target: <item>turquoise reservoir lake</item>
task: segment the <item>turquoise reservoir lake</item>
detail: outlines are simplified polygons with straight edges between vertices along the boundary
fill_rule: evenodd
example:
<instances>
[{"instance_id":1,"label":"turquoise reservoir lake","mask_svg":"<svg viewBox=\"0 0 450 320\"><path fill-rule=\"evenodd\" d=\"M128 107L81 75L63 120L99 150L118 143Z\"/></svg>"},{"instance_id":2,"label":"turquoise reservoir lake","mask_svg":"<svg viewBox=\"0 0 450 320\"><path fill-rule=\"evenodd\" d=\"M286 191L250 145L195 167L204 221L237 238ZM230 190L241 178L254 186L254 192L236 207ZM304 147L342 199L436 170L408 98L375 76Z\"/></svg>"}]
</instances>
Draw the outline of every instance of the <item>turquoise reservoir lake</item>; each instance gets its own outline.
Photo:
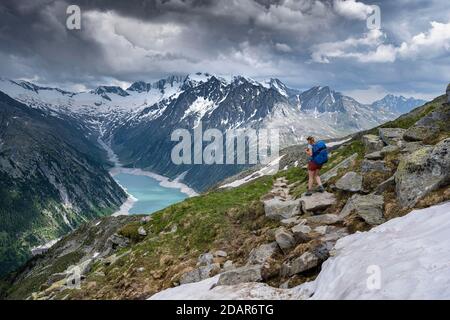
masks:
<instances>
[{"instance_id":1,"label":"turquoise reservoir lake","mask_svg":"<svg viewBox=\"0 0 450 320\"><path fill-rule=\"evenodd\" d=\"M159 181L151 177L143 175L135 175L122 172L114 175L114 178L127 192L135 198L135 202L133 202L132 207L128 210L129 214L150 214L185 199L189 196L179 190L181 189L173 188L169 188L161 186Z\"/></svg>"}]
</instances>

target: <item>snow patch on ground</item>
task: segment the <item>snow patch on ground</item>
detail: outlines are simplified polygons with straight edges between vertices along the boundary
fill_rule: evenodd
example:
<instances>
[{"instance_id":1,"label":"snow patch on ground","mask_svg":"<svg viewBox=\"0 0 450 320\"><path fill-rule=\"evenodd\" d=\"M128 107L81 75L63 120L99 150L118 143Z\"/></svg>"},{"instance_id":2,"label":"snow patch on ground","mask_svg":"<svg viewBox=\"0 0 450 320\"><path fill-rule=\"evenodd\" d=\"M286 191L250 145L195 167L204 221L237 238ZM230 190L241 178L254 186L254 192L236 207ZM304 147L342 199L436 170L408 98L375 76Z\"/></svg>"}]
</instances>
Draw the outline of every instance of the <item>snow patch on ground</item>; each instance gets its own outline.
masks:
<instances>
[{"instance_id":1,"label":"snow patch on ground","mask_svg":"<svg viewBox=\"0 0 450 320\"><path fill-rule=\"evenodd\" d=\"M218 281L218 276L198 282L164 290L149 298L154 300L191 299L312 299L320 300L325 299L450 299L450 261L448 251L450 244L450 202L424 209L416 210L403 217L393 219L367 232L359 232L338 240L333 255L322 266L322 270L316 280L290 289L279 289L260 283L247 283L231 286L217 286L212 288ZM379 287L374 281L374 268L380 270Z\"/></svg>"}]
</instances>

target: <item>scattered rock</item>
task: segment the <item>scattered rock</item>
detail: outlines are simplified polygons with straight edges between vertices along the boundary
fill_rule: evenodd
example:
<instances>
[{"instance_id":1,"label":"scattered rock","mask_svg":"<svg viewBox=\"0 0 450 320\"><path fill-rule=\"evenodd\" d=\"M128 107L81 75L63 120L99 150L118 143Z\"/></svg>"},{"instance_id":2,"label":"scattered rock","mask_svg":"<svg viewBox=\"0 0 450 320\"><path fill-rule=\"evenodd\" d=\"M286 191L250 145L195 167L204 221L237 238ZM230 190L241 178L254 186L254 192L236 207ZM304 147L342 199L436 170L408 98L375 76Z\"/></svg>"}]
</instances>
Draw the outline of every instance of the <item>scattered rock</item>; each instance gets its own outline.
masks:
<instances>
[{"instance_id":1,"label":"scattered rock","mask_svg":"<svg viewBox=\"0 0 450 320\"><path fill-rule=\"evenodd\" d=\"M141 218L141 222L145 224L146 223L150 222L152 219L152 217L150 216L145 216Z\"/></svg>"},{"instance_id":2,"label":"scattered rock","mask_svg":"<svg viewBox=\"0 0 450 320\"><path fill-rule=\"evenodd\" d=\"M211 277L220 272L220 265L218 264L210 264L208 265L199 267L182 275L180 279L180 284L184 284L198 282Z\"/></svg>"},{"instance_id":3,"label":"scattered rock","mask_svg":"<svg viewBox=\"0 0 450 320\"><path fill-rule=\"evenodd\" d=\"M401 145L400 152L403 153L410 154L422 148L423 148L424 144L422 142L416 141L418 142L407 142Z\"/></svg>"},{"instance_id":4,"label":"scattered rock","mask_svg":"<svg viewBox=\"0 0 450 320\"><path fill-rule=\"evenodd\" d=\"M387 145L397 145L399 141L401 141L406 130L401 128L379 128L379 135L382 141Z\"/></svg>"},{"instance_id":5,"label":"scattered rock","mask_svg":"<svg viewBox=\"0 0 450 320\"><path fill-rule=\"evenodd\" d=\"M430 146L426 146L416 151L409 155L404 156L399 165L395 174L396 192L399 202L402 207L411 207L415 205L420 198L439 187L448 183L450 179L450 137L440 142L434 147Z\"/></svg>"},{"instance_id":6,"label":"scattered rock","mask_svg":"<svg viewBox=\"0 0 450 320\"><path fill-rule=\"evenodd\" d=\"M335 242L341 238L347 236L348 234L347 229L345 228L340 228L328 226L324 233L323 237L320 238L321 241L334 243ZM331 249L332 248L328 249L331 250Z\"/></svg>"},{"instance_id":7,"label":"scattered rock","mask_svg":"<svg viewBox=\"0 0 450 320\"><path fill-rule=\"evenodd\" d=\"M300 243L309 241L310 239L309 233L310 233L312 229L308 226L303 224L299 224L291 228L294 238L297 243Z\"/></svg>"},{"instance_id":8,"label":"scattered rock","mask_svg":"<svg viewBox=\"0 0 450 320\"><path fill-rule=\"evenodd\" d=\"M290 218L287 219L284 219L280 221L280 224L284 226L288 226L301 224L305 224L306 222L306 220L298 216Z\"/></svg>"},{"instance_id":9,"label":"scattered rock","mask_svg":"<svg viewBox=\"0 0 450 320\"><path fill-rule=\"evenodd\" d=\"M345 175L336 182L336 188L341 190L353 192L359 192L362 188L362 183L363 179L362 176L355 172L347 172Z\"/></svg>"},{"instance_id":10,"label":"scattered rock","mask_svg":"<svg viewBox=\"0 0 450 320\"><path fill-rule=\"evenodd\" d=\"M233 285L241 283L252 282L258 282L262 281L262 274L261 276L262 269L262 265L249 265L231 270L220 274L217 284L220 285Z\"/></svg>"},{"instance_id":11,"label":"scattered rock","mask_svg":"<svg viewBox=\"0 0 450 320\"><path fill-rule=\"evenodd\" d=\"M370 153L374 152L379 151L384 147L384 144L380 137L375 135L370 134L362 136L362 141L365 147L366 153Z\"/></svg>"},{"instance_id":12,"label":"scattered rock","mask_svg":"<svg viewBox=\"0 0 450 320\"><path fill-rule=\"evenodd\" d=\"M201 254L198 258L198 265L209 265L213 263L214 258L213 254L212 254L208 252L208 253Z\"/></svg>"},{"instance_id":13,"label":"scattered rock","mask_svg":"<svg viewBox=\"0 0 450 320\"><path fill-rule=\"evenodd\" d=\"M303 196L299 199L300 201L300 206L303 213L313 213L324 210L336 203L336 199L333 193L325 192L322 193L318 192L313 194L310 196Z\"/></svg>"},{"instance_id":14,"label":"scattered rock","mask_svg":"<svg viewBox=\"0 0 450 320\"><path fill-rule=\"evenodd\" d=\"M215 257L227 257L227 253L225 251L221 250L217 250L214 254Z\"/></svg>"},{"instance_id":15,"label":"scattered rock","mask_svg":"<svg viewBox=\"0 0 450 320\"><path fill-rule=\"evenodd\" d=\"M221 268L225 271L228 271L234 269L234 265L232 261L230 260L228 260L223 264L223 268Z\"/></svg>"},{"instance_id":16,"label":"scattered rock","mask_svg":"<svg viewBox=\"0 0 450 320\"><path fill-rule=\"evenodd\" d=\"M383 158L382 153L381 155L381 151L376 151L365 155L365 159L372 160L382 160Z\"/></svg>"},{"instance_id":17,"label":"scattered rock","mask_svg":"<svg viewBox=\"0 0 450 320\"><path fill-rule=\"evenodd\" d=\"M275 232L275 239L280 248L285 252L292 248L295 244L295 240L292 234L282 227Z\"/></svg>"},{"instance_id":18,"label":"scattered rock","mask_svg":"<svg viewBox=\"0 0 450 320\"><path fill-rule=\"evenodd\" d=\"M142 226L138 228L138 234L142 236L146 236L147 234L146 230L145 230Z\"/></svg>"},{"instance_id":19,"label":"scattered rock","mask_svg":"<svg viewBox=\"0 0 450 320\"><path fill-rule=\"evenodd\" d=\"M366 222L370 225L378 225L386 221L383 216L383 211L384 199L382 195L368 194L370 195L354 195L349 199L339 215L339 218L343 219L351 213L354 212Z\"/></svg>"},{"instance_id":20,"label":"scattered rock","mask_svg":"<svg viewBox=\"0 0 450 320\"><path fill-rule=\"evenodd\" d=\"M319 215L308 217L306 217L307 222L313 224L324 224L328 225L329 224L333 224L339 221L340 219L338 215L334 214L321 214L323 215Z\"/></svg>"},{"instance_id":21,"label":"scattered rock","mask_svg":"<svg viewBox=\"0 0 450 320\"><path fill-rule=\"evenodd\" d=\"M309 252L306 252L299 257L289 262L285 262L282 266L279 274L283 277L290 276L306 271L317 266L319 262L319 258L315 255Z\"/></svg>"},{"instance_id":22,"label":"scattered rock","mask_svg":"<svg viewBox=\"0 0 450 320\"><path fill-rule=\"evenodd\" d=\"M361 170L363 173L372 172L389 172L390 170L385 166L385 162L380 160L374 161L368 160L364 160L361 165Z\"/></svg>"},{"instance_id":23,"label":"scattered rock","mask_svg":"<svg viewBox=\"0 0 450 320\"><path fill-rule=\"evenodd\" d=\"M380 151L381 156L383 157L390 153L392 153L397 152L400 148L397 146L393 145L389 145L385 147ZM404 145L403 143L402 145Z\"/></svg>"},{"instance_id":24,"label":"scattered rock","mask_svg":"<svg viewBox=\"0 0 450 320\"><path fill-rule=\"evenodd\" d=\"M299 200L291 200L283 201L278 198L268 200L264 201L264 206L265 214L269 219L280 220L286 219L290 218L299 214Z\"/></svg>"},{"instance_id":25,"label":"scattered rock","mask_svg":"<svg viewBox=\"0 0 450 320\"><path fill-rule=\"evenodd\" d=\"M271 242L273 243L263 244L258 247L251 250L247 263L247 265L255 265L253 264L263 265L271 257L279 252L279 247L277 242Z\"/></svg>"}]
</instances>

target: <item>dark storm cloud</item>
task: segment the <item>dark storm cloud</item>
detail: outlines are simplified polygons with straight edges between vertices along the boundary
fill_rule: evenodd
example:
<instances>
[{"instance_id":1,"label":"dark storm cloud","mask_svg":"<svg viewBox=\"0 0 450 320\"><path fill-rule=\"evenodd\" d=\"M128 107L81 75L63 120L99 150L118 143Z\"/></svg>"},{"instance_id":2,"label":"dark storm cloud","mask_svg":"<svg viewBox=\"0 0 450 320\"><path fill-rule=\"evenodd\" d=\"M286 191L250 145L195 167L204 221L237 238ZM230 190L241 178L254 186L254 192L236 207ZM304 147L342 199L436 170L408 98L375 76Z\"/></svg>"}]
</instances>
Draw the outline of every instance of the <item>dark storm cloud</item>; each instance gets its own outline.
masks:
<instances>
[{"instance_id":1,"label":"dark storm cloud","mask_svg":"<svg viewBox=\"0 0 450 320\"><path fill-rule=\"evenodd\" d=\"M382 9L382 31L368 46L366 23L360 16L370 3L348 0L342 7L342 0L315 1L311 0L133 0L124 1L98 0L93 1L81 0L29 0L15 1L7 0L0 2L0 76L11 78L28 78L44 84L53 84L68 88L81 83L90 87L103 83L116 83L155 79L171 73L186 73L204 71L221 74L242 74L257 78L278 77L295 87L304 88L317 84L330 85L340 90L382 90L396 92L419 92L432 95L444 80L438 70L449 70L449 63L437 48L433 56L421 56L410 42L414 35L430 30L430 21L448 23L449 1L375 1ZM82 30L68 30L65 26L67 16L66 9L69 4L79 5L82 12ZM398 51L403 41L410 44L406 53ZM425 74L428 70L434 70L434 80ZM331 52L330 48L338 47L339 51ZM375 51L381 46L384 52ZM357 46L347 44L356 41Z\"/></svg>"}]
</instances>

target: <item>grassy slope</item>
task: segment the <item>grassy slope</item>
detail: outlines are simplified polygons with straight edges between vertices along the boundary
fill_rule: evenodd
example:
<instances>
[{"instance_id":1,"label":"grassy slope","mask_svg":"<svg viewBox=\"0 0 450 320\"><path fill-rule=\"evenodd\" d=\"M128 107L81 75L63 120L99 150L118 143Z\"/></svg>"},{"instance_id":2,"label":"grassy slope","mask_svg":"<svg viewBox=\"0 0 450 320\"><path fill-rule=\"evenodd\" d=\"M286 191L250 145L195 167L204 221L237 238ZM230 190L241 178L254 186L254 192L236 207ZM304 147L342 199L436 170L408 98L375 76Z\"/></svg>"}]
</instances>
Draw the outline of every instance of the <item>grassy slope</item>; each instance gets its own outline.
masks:
<instances>
[{"instance_id":1,"label":"grassy slope","mask_svg":"<svg viewBox=\"0 0 450 320\"><path fill-rule=\"evenodd\" d=\"M107 266L97 263L83 284L83 289L60 293L60 298L68 294L70 298L144 298L159 290L169 287L178 281L181 274L195 266L198 255L204 252L221 249L229 253L229 259L237 263L243 262L250 250L258 244L269 240L270 232L258 232L273 228L274 224L264 218L264 212L259 198L270 190L273 181L276 177L285 176L291 183L298 182L293 192L297 196L305 190L307 179L305 168L294 167L280 172L274 177L264 177L233 189L225 190L216 190L198 197L188 199L180 203L167 208L152 215L152 220L144 225L148 235L144 237L139 236L137 230L141 223L137 222L124 226L120 233L134 240L134 244L117 254L125 254L117 263ZM358 160L352 170L357 170L364 153L363 146L359 138L363 134L368 132L377 133L377 127L375 129L358 134L353 139L332 152L329 163L325 165L323 172L327 171L352 154L358 153ZM397 127L408 128L419 119L433 110L443 102L443 97L439 97L431 102L396 120L387 123L382 127ZM27 292L16 291L15 297L24 297L31 292L29 287ZM20 288L20 282L11 291ZM143 267L144 271L136 271Z\"/></svg>"}]
</instances>

